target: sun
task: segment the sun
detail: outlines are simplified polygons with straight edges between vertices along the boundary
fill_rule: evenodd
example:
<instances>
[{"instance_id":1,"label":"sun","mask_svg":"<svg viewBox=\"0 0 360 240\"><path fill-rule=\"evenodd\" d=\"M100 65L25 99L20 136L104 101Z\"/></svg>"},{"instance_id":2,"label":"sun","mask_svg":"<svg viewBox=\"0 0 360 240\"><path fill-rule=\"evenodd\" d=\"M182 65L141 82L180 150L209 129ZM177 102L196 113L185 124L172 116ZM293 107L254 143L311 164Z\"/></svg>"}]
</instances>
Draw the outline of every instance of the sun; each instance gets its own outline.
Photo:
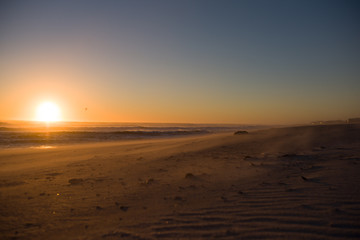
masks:
<instances>
[{"instance_id":1,"label":"sun","mask_svg":"<svg viewBox=\"0 0 360 240\"><path fill-rule=\"evenodd\" d=\"M60 111L59 107L54 103L52 102L43 102L37 107L36 114L36 119L37 121L50 122L59 121L61 120Z\"/></svg>"}]
</instances>

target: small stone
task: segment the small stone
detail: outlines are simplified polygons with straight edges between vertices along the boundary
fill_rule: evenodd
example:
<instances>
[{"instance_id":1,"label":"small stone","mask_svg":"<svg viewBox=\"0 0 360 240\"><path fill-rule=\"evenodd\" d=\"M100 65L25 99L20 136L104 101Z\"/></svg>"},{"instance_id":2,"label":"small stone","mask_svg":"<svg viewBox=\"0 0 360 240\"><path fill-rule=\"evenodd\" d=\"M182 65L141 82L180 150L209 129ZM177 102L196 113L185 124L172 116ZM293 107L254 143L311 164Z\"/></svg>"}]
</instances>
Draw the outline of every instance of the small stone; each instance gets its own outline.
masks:
<instances>
[{"instance_id":1,"label":"small stone","mask_svg":"<svg viewBox=\"0 0 360 240\"><path fill-rule=\"evenodd\" d=\"M187 173L185 176L186 179L193 179L196 177L191 173Z\"/></svg>"},{"instance_id":2,"label":"small stone","mask_svg":"<svg viewBox=\"0 0 360 240\"><path fill-rule=\"evenodd\" d=\"M120 209L125 212L130 208L126 206L121 206Z\"/></svg>"}]
</instances>

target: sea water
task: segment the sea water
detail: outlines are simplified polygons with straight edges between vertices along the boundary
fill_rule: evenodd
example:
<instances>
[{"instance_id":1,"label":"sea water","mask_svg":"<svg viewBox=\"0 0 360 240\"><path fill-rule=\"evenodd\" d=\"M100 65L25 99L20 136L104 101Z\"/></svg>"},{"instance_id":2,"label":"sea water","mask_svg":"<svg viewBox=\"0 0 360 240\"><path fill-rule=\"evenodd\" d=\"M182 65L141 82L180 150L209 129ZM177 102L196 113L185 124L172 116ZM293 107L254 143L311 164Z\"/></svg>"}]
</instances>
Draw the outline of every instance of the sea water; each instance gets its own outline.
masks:
<instances>
[{"instance_id":1,"label":"sea water","mask_svg":"<svg viewBox=\"0 0 360 240\"><path fill-rule=\"evenodd\" d=\"M59 145L78 143L113 141L117 141L135 139L160 138L210 134L224 132L231 132L239 130L259 129L266 126L254 125L220 124L187 124L165 123L116 123L76 122L52 122L46 123L42 122L20 121L10 121L8 122L0 122L0 148L23 147L50 148Z\"/></svg>"}]
</instances>

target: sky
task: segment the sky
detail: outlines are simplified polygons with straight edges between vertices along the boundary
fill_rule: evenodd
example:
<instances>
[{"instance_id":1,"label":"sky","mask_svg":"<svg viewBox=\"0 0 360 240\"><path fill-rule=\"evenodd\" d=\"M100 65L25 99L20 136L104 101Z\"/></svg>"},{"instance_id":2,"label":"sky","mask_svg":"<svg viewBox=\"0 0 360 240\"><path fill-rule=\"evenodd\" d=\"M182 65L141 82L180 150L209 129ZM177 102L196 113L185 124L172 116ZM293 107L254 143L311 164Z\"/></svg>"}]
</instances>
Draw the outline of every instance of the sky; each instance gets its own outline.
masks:
<instances>
[{"instance_id":1,"label":"sky","mask_svg":"<svg viewBox=\"0 0 360 240\"><path fill-rule=\"evenodd\" d=\"M9 1L0 2L0 120L34 120L37 106L46 101L54 102L60 108L62 121L71 121L210 123L273 124L290 124L307 123L312 121L346 119L360 116L360 5L359 1L333 0L239 0L235 1L185 0L143 0L117 1L113 0L41 1Z\"/></svg>"}]
</instances>

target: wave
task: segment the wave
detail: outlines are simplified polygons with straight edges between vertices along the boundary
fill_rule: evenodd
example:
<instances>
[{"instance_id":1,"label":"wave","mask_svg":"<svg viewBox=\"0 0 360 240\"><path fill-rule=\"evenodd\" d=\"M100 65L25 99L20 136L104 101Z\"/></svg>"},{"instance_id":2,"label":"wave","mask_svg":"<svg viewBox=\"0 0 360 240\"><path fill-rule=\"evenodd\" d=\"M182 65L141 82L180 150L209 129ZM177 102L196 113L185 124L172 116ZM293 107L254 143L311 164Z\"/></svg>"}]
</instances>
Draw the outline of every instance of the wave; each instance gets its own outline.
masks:
<instances>
[{"instance_id":1,"label":"wave","mask_svg":"<svg viewBox=\"0 0 360 240\"><path fill-rule=\"evenodd\" d=\"M96 142L111 141L131 139L142 139L147 138L181 136L192 135L209 134L210 132L206 130L179 130L177 131L115 131L111 132L85 131L65 131L43 132L30 132L8 131L4 131L0 132L0 147L17 147L26 145L33 146L42 145L78 143L89 142Z\"/></svg>"},{"instance_id":2,"label":"wave","mask_svg":"<svg viewBox=\"0 0 360 240\"><path fill-rule=\"evenodd\" d=\"M263 126L255 125L214 124L185 124L163 123L107 123L57 122L48 124L36 122L16 121L11 122L0 122L0 148L14 147L64 144L68 144L88 142L95 142L112 141L132 139L161 138L215 133L222 132L232 132L240 130L256 129L263 128Z\"/></svg>"}]
</instances>

